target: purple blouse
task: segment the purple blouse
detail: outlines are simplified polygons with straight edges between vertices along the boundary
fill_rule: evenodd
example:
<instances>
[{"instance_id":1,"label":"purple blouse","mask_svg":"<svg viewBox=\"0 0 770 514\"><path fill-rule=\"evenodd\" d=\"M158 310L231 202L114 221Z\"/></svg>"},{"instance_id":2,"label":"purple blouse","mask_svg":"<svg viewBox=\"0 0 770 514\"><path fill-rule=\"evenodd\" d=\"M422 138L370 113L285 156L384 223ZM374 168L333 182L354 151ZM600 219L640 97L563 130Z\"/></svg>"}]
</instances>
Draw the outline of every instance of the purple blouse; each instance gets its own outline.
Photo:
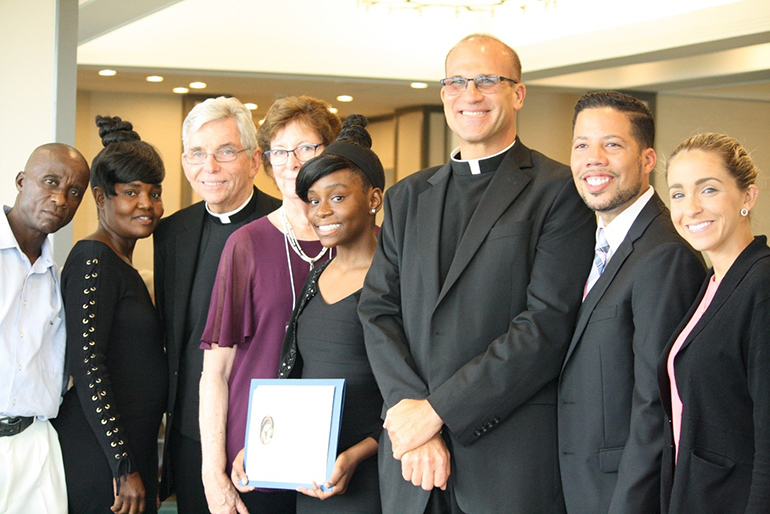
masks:
<instances>
[{"instance_id":1,"label":"purple blouse","mask_svg":"<svg viewBox=\"0 0 770 514\"><path fill-rule=\"evenodd\" d=\"M229 237L222 254L213 290L206 326L203 333L201 348L208 351L213 343L225 347L236 347L236 353L229 381L229 399L226 443L228 476L235 456L244 446L250 382L254 378L278 378L280 352L287 325L291 317L294 297L299 295L310 269L307 264L288 246L283 234L265 216L240 228ZM301 247L308 256L314 257L323 249L319 241L300 241ZM317 263L329 260L328 251Z\"/></svg>"}]
</instances>

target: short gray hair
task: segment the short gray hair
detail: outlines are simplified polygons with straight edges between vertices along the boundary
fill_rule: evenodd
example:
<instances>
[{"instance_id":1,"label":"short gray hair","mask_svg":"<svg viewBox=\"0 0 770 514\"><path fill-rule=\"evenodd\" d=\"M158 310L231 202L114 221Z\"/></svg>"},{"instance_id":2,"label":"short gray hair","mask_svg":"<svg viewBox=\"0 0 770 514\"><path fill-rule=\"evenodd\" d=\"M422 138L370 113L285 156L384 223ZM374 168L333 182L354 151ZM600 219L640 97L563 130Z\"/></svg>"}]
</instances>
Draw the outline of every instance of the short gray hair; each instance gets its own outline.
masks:
<instances>
[{"instance_id":1,"label":"short gray hair","mask_svg":"<svg viewBox=\"0 0 770 514\"><path fill-rule=\"evenodd\" d=\"M198 131L205 123L231 118L235 120L240 136L240 142L244 149L248 149L249 156L253 150L257 148L256 128L253 122L251 113L237 98L220 96L216 98L210 98L195 106L187 116L183 124L182 131L183 147L187 150L189 134Z\"/></svg>"}]
</instances>

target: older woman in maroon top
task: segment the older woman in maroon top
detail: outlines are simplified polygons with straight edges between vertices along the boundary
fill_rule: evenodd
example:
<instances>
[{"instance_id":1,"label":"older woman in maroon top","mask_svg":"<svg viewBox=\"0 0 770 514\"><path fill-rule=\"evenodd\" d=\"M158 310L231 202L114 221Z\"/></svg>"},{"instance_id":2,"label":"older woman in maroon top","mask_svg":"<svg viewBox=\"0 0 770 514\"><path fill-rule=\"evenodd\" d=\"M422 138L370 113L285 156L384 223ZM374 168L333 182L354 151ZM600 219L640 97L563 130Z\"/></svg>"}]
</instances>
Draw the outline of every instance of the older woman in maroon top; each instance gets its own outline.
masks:
<instances>
[{"instance_id":1,"label":"older woman in maroon top","mask_svg":"<svg viewBox=\"0 0 770 514\"><path fill-rule=\"evenodd\" d=\"M295 496L294 492L259 490L239 495L229 479L230 464L244 444L250 380L254 378L276 378L282 340L300 291L311 268L329 259L332 252L321 245L305 214L305 203L296 195L295 181L301 165L319 153L336 138L342 124L325 102L308 97L290 97L277 101L270 109L258 132L258 142L263 153L266 171L272 176L283 196L282 206L276 211L241 228L230 236L222 254L201 345L205 352L200 391L200 416L203 459L203 481L210 510L214 512L231 512L245 504L251 512L283 514L294 510Z\"/></svg>"}]
</instances>

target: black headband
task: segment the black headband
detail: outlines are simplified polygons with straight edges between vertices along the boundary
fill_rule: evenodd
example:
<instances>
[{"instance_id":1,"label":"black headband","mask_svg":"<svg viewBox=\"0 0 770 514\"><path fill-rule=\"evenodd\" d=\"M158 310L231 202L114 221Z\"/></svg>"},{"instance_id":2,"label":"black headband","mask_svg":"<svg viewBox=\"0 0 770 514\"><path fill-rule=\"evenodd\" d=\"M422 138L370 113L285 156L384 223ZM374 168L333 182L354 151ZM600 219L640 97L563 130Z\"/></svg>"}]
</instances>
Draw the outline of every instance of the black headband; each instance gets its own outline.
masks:
<instances>
[{"instance_id":1,"label":"black headband","mask_svg":"<svg viewBox=\"0 0 770 514\"><path fill-rule=\"evenodd\" d=\"M384 169L377 155L372 151L355 144L342 141L335 141L325 148L322 154L328 154L335 155L346 158L353 162L369 178L374 188L379 188L384 190L385 182Z\"/></svg>"}]
</instances>

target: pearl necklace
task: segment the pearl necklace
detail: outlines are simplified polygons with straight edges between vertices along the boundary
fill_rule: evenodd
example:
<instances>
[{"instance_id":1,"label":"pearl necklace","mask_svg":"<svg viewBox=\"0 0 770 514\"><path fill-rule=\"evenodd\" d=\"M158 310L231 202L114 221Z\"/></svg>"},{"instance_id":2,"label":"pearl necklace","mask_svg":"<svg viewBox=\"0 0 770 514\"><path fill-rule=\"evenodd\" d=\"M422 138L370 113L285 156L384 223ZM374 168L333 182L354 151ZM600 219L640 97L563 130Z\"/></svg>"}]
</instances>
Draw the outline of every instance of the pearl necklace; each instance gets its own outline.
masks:
<instances>
[{"instance_id":1,"label":"pearl necklace","mask_svg":"<svg viewBox=\"0 0 770 514\"><path fill-rule=\"evenodd\" d=\"M324 247L318 255L314 257L310 257L303 251L290 223L286 215L283 206L280 211L284 230L285 239L294 252L304 261L310 265L310 269L312 270L316 261L317 261L327 252L328 248Z\"/></svg>"}]
</instances>

